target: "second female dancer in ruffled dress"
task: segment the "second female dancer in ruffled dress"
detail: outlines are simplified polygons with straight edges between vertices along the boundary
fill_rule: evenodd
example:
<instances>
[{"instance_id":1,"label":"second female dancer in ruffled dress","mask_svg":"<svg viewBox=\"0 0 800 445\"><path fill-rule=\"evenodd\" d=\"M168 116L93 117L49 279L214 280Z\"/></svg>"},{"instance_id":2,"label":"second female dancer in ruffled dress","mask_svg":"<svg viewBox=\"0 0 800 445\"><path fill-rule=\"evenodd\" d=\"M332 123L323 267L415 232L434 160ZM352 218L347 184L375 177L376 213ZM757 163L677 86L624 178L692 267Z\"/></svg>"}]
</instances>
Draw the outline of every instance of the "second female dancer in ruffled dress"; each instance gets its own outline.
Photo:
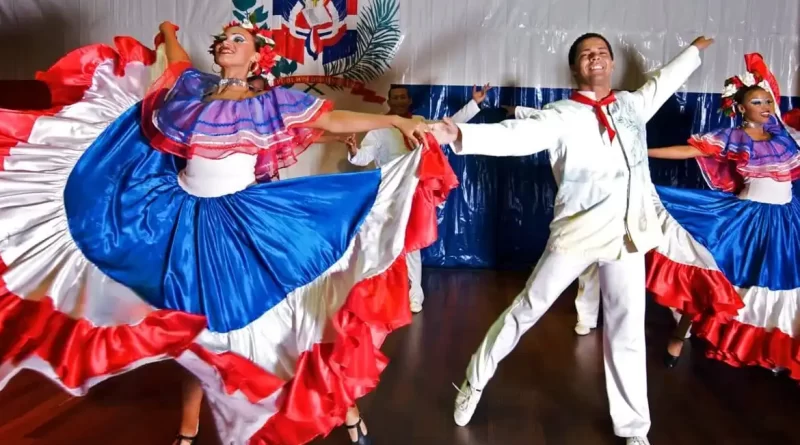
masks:
<instances>
[{"instance_id":1,"label":"second female dancer in ruffled dress","mask_svg":"<svg viewBox=\"0 0 800 445\"><path fill-rule=\"evenodd\" d=\"M748 54L745 58L748 74L727 79L722 108L730 116L741 116L741 126L693 136L687 145L648 150L650 157L666 159L696 159L711 190L697 190L657 187L659 215L666 235L665 241L649 258L647 286L658 302L681 312L683 317L668 347L666 362L670 368L678 362L687 329L694 322L692 331L709 342L708 356L735 366L757 365L776 371L786 370L793 379L800 379L800 230L800 203L792 191L792 182L800 178L800 151L795 134L781 120L779 110L780 91L777 82L759 54Z\"/></svg>"}]
</instances>

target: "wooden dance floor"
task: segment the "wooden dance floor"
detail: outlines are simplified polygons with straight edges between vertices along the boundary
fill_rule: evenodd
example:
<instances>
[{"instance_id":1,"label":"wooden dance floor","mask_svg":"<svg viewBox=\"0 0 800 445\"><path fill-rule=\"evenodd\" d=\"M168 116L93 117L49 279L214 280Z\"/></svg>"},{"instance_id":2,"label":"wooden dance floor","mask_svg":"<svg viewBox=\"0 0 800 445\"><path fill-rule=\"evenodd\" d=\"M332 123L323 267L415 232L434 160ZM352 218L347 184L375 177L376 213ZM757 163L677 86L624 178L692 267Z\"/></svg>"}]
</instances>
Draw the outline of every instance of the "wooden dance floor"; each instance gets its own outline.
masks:
<instances>
[{"instance_id":1,"label":"wooden dance floor","mask_svg":"<svg viewBox=\"0 0 800 445\"><path fill-rule=\"evenodd\" d=\"M415 316L413 324L390 337L384 349L392 360L378 389L360 404L376 445L612 445L623 443L613 437L608 410L603 376L601 331L582 338L574 334L575 311L571 300L575 289L568 291L519 344L490 383L469 427L457 428L451 418L456 391L450 382L461 383L470 355L490 325L523 286L527 274L512 272L425 270L425 311ZM727 445L800 444L800 391L795 383L764 370L732 368L703 358L699 342L687 349L678 368L667 372L660 363L666 338L671 328L669 313L650 304L647 323L649 395L653 425L650 438L653 445ZM169 445L179 423L179 384L182 370L172 363L159 363L102 384L85 398L71 398L34 373L19 374L0 395L0 445ZM210 414L204 409L199 445L217 445ZM338 429L315 445L345 445L349 442L344 429Z\"/></svg>"}]
</instances>

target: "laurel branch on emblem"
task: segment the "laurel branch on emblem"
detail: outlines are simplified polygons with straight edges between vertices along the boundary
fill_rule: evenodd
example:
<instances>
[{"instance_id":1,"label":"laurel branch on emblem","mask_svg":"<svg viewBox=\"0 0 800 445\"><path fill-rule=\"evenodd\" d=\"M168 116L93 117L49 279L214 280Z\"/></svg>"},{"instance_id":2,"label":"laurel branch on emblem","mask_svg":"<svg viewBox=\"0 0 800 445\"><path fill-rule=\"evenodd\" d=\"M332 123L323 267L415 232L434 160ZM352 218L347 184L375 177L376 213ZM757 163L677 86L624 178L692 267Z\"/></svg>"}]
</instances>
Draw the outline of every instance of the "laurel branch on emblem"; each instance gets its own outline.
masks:
<instances>
[{"instance_id":1,"label":"laurel branch on emblem","mask_svg":"<svg viewBox=\"0 0 800 445\"><path fill-rule=\"evenodd\" d=\"M398 21L396 17L399 9L398 0L373 0L363 11L357 25L357 47L355 53L342 59L324 65L325 76L339 76L366 84L372 82L386 72L398 49L402 37Z\"/></svg>"},{"instance_id":2,"label":"laurel branch on emblem","mask_svg":"<svg viewBox=\"0 0 800 445\"><path fill-rule=\"evenodd\" d=\"M251 12L250 9L255 7L256 3L256 0L233 0L233 4L234 8L233 13L234 17L241 22L248 20L253 13L257 22L255 23L260 27L266 27L266 22L269 16L269 12L264 10L264 6L260 6Z\"/></svg>"}]
</instances>

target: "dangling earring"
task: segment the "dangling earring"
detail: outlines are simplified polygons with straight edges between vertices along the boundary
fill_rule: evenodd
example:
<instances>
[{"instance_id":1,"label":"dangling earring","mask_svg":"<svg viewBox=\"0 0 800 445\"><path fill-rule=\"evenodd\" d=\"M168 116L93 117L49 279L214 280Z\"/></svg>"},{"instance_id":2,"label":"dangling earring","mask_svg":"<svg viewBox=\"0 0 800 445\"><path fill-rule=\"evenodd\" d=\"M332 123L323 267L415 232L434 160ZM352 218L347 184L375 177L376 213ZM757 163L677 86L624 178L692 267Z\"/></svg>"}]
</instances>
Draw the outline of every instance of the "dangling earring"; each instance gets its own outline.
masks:
<instances>
[{"instance_id":1,"label":"dangling earring","mask_svg":"<svg viewBox=\"0 0 800 445\"><path fill-rule=\"evenodd\" d=\"M215 74L221 74L222 68L218 64L214 63L213 62L211 70ZM219 67L219 70L215 69L215 67Z\"/></svg>"},{"instance_id":2,"label":"dangling earring","mask_svg":"<svg viewBox=\"0 0 800 445\"><path fill-rule=\"evenodd\" d=\"M748 121L745 119L743 110L737 108L736 111L742 118L741 128L748 128L748 127L752 128L752 124Z\"/></svg>"}]
</instances>

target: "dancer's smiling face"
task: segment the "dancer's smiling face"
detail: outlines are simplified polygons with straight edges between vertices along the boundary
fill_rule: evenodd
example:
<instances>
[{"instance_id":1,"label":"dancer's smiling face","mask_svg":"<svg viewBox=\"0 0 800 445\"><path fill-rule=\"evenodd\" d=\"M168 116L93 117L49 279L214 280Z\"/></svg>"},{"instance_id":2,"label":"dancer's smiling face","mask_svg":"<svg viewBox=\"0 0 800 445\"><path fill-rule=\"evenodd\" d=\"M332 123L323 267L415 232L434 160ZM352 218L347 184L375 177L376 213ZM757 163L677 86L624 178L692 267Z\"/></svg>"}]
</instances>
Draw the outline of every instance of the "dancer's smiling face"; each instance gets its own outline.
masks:
<instances>
[{"instance_id":1,"label":"dancer's smiling face","mask_svg":"<svg viewBox=\"0 0 800 445\"><path fill-rule=\"evenodd\" d=\"M738 112L742 115L744 120L756 124L765 124L775 113L775 104L772 95L761 87L753 87L744 91L735 98L737 105Z\"/></svg>"},{"instance_id":2,"label":"dancer's smiling face","mask_svg":"<svg viewBox=\"0 0 800 445\"><path fill-rule=\"evenodd\" d=\"M575 48L574 56L571 61L571 68L572 72L579 84L596 85L610 85L614 64L613 54L607 43L603 38L597 37L589 37L579 42Z\"/></svg>"},{"instance_id":3,"label":"dancer's smiling face","mask_svg":"<svg viewBox=\"0 0 800 445\"><path fill-rule=\"evenodd\" d=\"M390 114L404 116L409 113L412 102L408 91L405 87L397 86L392 86L389 91L387 103L390 109Z\"/></svg>"},{"instance_id":4,"label":"dancer's smiling face","mask_svg":"<svg viewBox=\"0 0 800 445\"><path fill-rule=\"evenodd\" d=\"M255 38L251 32L239 26L234 26L226 29L224 33L215 41L213 53L215 62L224 69L239 68L247 68L249 72L254 64L259 60L260 56L257 50L255 42Z\"/></svg>"}]
</instances>

